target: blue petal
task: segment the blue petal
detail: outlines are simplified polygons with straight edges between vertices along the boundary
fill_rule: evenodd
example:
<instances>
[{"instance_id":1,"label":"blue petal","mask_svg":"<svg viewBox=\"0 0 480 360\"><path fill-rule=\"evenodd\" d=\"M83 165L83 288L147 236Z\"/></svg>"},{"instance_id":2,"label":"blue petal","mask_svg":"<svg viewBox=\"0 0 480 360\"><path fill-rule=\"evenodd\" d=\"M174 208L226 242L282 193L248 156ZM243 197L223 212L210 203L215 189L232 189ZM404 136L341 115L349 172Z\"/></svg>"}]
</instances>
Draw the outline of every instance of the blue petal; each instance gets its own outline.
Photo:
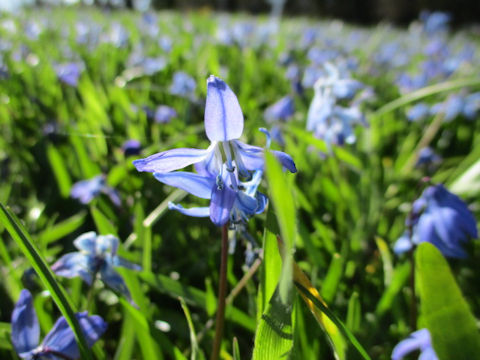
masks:
<instances>
[{"instance_id":1,"label":"blue petal","mask_svg":"<svg viewBox=\"0 0 480 360\"><path fill-rule=\"evenodd\" d=\"M115 266L123 267L132 270L139 271L143 270L141 266L124 259L118 256L114 256L112 260L112 265Z\"/></svg>"},{"instance_id":2,"label":"blue petal","mask_svg":"<svg viewBox=\"0 0 480 360\"><path fill-rule=\"evenodd\" d=\"M105 186L100 190L109 197L113 204L120 208L121 205L121 199L119 195L118 191L113 188L108 186Z\"/></svg>"},{"instance_id":3,"label":"blue petal","mask_svg":"<svg viewBox=\"0 0 480 360\"><path fill-rule=\"evenodd\" d=\"M181 172L177 172L165 173L154 173L155 178L161 182L165 184L179 188L186 191L195 196L206 199L210 199L211 197L212 188L215 186L215 178L202 176L201 175L189 172Z\"/></svg>"},{"instance_id":4,"label":"blue petal","mask_svg":"<svg viewBox=\"0 0 480 360\"><path fill-rule=\"evenodd\" d=\"M398 255L406 252L410 250L411 250L412 246L413 246L412 242L410 238L407 234L403 234L396 242L394 246L393 251Z\"/></svg>"},{"instance_id":5,"label":"blue petal","mask_svg":"<svg viewBox=\"0 0 480 360\"><path fill-rule=\"evenodd\" d=\"M104 283L115 291L123 295L130 301L132 301L130 293L123 279L112 267L108 265L104 266L100 272L101 277Z\"/></svg>"},{"instance_id":6,"label":"blue petal","mask_svg":"<svg viewBox=\"0 0 480 360\"><path fill-rule=\"evenodd\" d=\"M166 151L152 155L146 158L133 161L134 166L136 167L138 171L153 172L168 172L180 169L203 160L209 155L210 149L179 148Z\"/></svg>"},{"instance_id":7,"label":"blue petal","mask_svg":"<svg viewBox=\"0 0 480 360\"><path fill-rule=\"evenodd\" d=\"M89 270L90 258L89 256L78 252L72 252L74 253L69 253L61 257L57 262L52 265L52 270L56 275L64 277L71 278L79 276L86 282L91 286L92 280L92 275Z\"/></svg>"},{"instance_id":8,"label":"blue petal","mask_svg":"<svg viewBox=\"0 0 480 360\"><path fill-rule=\"evenodd\" d=\"M245 172L259 170L263 170L264 166L264 155L263 153L264 149L259 147L246 144L240 141L234 141L232 143L235 153L235 158L237 162L239 174L242 176L246 176Z\"/></svg>"},{"instance_id":9,"label":"blue petal","mask_svg":"<svg viewBox=\"0 0 480 360\"><path fill-rule=\"evenodd\" d=\"M113 235L99 235L96 241L96 245L95 254L104 257L108 254L114 257L117 252L119 244L119 239Z\"/></svg>"},{"instance_id":10,"label":"blue petal","mask_svg":"<svg viewBox=\"0 0 480 360\"><path fill-rule=\"evenodd\" d=\"M240 192L237 193L236 202L235 206L241 211L247 215L248 216L252 216L256 213L257 205L258 207L257 199L254 197L248 195L240 191Z\"/></svg>"},{"instance_id":11,"label":"blue petal","mask_svg":"<svg viewBox=\"0 0 480 360\"><path fill-rule=\"evenodd\" d=\"M169 202L168 206L170 210L175 210L185 215L195 217L208 217L210 214L210 209L207 207L201 207L187 208L189 209L184 208L180 205Z\"/></svg>"},{"instance_id":12,"label":"blue petal","mask_svg":"<svg viewBox=\"0 0 480 360\"><path fill-rule=\"evenodd\" d=\"M262 193L258 192L257 192L256 196L257 202L257 208L255 213L258 214L263 213L268 203L268 197Z\"/></svg>"},{"instance_id":13,"label":"blue petal","mask_svg":"<svg viewBox=\"0 0 480 360\"><path fill-rule=\"evenodd\" d=\"M297 170L294 162L290 155L280 151L272 151L276 158L279 160L283 167L293 173L297 172Z\"/></svg>"},{"instance_id":14,"label":"blue petal","mask_svg":"<svg viewBox=\"0 0 480 360\"><path fill-rule=\"evenodd\" d=\"M40 333L38 319L33 306L32 297L29 291L24 289L20 292L20 297L16 304L12 314L11 323L11 340L16 351L21 357L21 354L30 352L38 346Z\"/></svg>"},{"instance_id":15,"label":"blue petal","mask_svg":"<svg viewBox=\"0 0 480 360\"><path fill-rule=\"evenodd\" d=\"M96 240L97 236L96 232L93 231L82 234L74 240L74 244L77 249L82 250L88 253L95 253Z\"/></svg>"},{"instance_id":16,"label":"blue petal","mask_svg":"<svg viewBox=\"0 0 480 360\"><path fill-rule=\"evenodd\" d=\"M240 138L243 131L243 122L244 124L243 114L236 96L224 81L212 75L207 80L207 94L205 112L205 128L207 136L210 141L226 141Z\"/></svg>"},{"instance_id":17,"label":"blue petal","mask_svg":"<svg viewBox=\"0 0 480 360\"><path fill-rule=\"evenodd\" d=\"M46 349L46 355L51 350L59 353L71 359L76 359L80 357L79 349L72 330L64 317L60 317L55 324L52 330L47 335L41 345ZM101 336L106 331L107 325L100 316L88 316L86 311L82 313L77 313L76 316L86 340L88 346L91 347Z\"/></svg>"},{"instance_id":18,"label":"blue petal","mask_svg":"<svg viewBox=\"0 0 480 360\"><path fill-rule=\"evenodd\" d=\"M210 218L213 223L217 226L223 226L228 222L233 205L236 198L236 193L227 186L221 188L215 187L212 192L212 197L210 205Z\"/></svg>"},{"instance_id":19,"label":"blue petal","mask_svg":"<svg viewBox=\"0 0 480 360\"><path fill-rule=\"evenodd\" d=\"M393 350L392 355L392 360L398 360L402 359L408 354L415 350L420 350L429 348L431 345L430 335L427 329L422 329L413 333L406 339L397 344Z\"/></svg>"}]
</instances>

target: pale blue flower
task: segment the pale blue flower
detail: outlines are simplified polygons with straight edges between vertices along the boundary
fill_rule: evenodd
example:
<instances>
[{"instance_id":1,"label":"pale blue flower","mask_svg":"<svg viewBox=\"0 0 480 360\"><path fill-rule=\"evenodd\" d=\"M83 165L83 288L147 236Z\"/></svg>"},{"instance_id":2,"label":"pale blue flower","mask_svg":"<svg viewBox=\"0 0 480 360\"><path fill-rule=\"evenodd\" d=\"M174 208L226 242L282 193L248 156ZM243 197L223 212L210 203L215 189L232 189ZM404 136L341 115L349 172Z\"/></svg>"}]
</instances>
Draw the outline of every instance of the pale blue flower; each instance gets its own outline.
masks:
<instances>
[{"instance_id":1,"label":"pale blue flower","mask_svg":"<svg viewBox=\"0 0 480 360\"><path fill-rule=\"evenodd\" d=\"M98 275L103 282L114 290L122 294L131 301L130 293L122 277L115 271L115 267L124 267L133 270L141 270L140 266L131 263L117 255L119 239L112 235L98 235L94 232L89 232L81 235L74 241L74 245L79 251L66 254L59 259L56 263L52 265L52 269L57 275L69 278L76 277L81 277L87 284L92 285L94 278Z\"/></svg>"},{"instance_id":2,"label":"pale blue flower","mask_svg":"<svg viewBox=\"0 0 480 360\"><path fill-rule=\"evenodd\" d=\"M106 194L116 206L121 206L121 200L116 190L106 185L105 176L103 175L99 175L95 177L87 180L83 180L78 182L73 185L71 191L70 195L74 198L78 200L83 204L87 204L91 202L94 198L98 196L102 193Z\"/></svg>"},{"instance_id":3,"label":"pale blue flower","mask_svg":"<svg viewBox=\"0 0 480 360\"><path fill-rule=\"evenodd\" d=\"M12 314L11 325L11 338L13 346L19 357L29 360L42 360L80 359L80 352L73 332L63 316L58 319L50 332L45 336L44 340L40 343L40 331L39 322L33 304L32 297L29 291L24 289L20 292L20 297L16 304ZM106 331L107 325L99 315L88 316L87 312L83 312L75 314L88 346L91 347L102 335Z\"/></svg>"},{"instance_id":4,"label":"pale blue flower","mask_svg":"<svg viewBox=\"0 0 480 360\"><path fill-rule=\"evenodd\" d=\"M206 149L182 148L165 151L133 162L138 171L143 171L157 173L164 173L180 169L192 164L199 164L212 174L216 176L223 171L223 165L225 161L232 170L234 160L240 177L250 177L249 171L263 170L264 164L263 148L246 144L238 140L242 134L244 124L242 111L235 95L226 83L212 75L207 79L207 97L205 111L205 128L207 136L211 142L210 146ZM274 151L275 156L280 160L283 166L292 172L296 172L295 164L289 155L278 151Z\"/></svg>"},{"instance_id":5,"label":"pale blue flower","mask_svg":"<svg viewBox=\"0 0 480 360\"><path fill-rule=\"evenodd\" d=\"M407 355L414 351L420 351L420 356L417 358L420 360L439 360L433 348L430 335L428 329L422 329L414 332L406 339L397 344L393 350L392 355L392 360L401 360Z\"/></svg>"},{"instance_id":6,"label":"pale blue flower","mask_svg":"<svg viewBox=\"0 0 480 360\"><path fill-rule=\"evenodd\" d=\"M424 242L429 242L436 246L442 253L445 257L460 258L464 258L468 256L463 246L469 239L478 237L476 222L475 218L461 199L447 190L442 184L426 187L420 198L413 202L412 211L406 222L408 229L397 241L394 247L394 251L398 254L410 250L414 246Z\"/></svg>"}]
</instances>

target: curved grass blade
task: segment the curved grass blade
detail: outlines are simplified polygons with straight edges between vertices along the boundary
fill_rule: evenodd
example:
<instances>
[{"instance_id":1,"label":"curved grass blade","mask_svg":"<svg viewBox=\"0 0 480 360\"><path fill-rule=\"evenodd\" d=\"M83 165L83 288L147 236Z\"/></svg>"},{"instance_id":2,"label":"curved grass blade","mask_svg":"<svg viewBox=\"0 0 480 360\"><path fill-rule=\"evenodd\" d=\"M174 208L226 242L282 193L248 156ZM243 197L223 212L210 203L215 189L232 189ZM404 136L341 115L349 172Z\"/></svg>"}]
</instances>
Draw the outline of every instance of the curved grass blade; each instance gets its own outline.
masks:
<instances>
[{"instance_id":1,"label":"curved grass blade","mask_svg":"<svg viewBox=\"0 0 480 360\"><path fill-rule=\"evenodd\" d=\"M295 285L304 296L309 300L322 312L336 325L342 334L344 336L348 339L357 351L362 358L366 360L371 360L370 356L368 355L366 351L350 331L336 315L313 294L307 289L299 283L300 282L295 281Z\"/></svg>"},{"instance_id":2,"label":"curved grass blade","mask_svg":"<svg viewBox=\"0 0 480 360\"><path fill-rule=\"evenodd\" d=\"M42 281L47 290L48 290L60 311L72 329L78 344L82 359L92 360L93 356L87 344L75 315L75 311L67 296L65 291L61 285L57 283L52 272L32 241L29 235L24 227L12 212L0 203L0 220L15 241L30 263Z\"/></svg>"},{"instance_id":3,"label":"curved grass blade","mask_svg":"<svg viewBox=\"0 0 480 360\"><path fill-rule=\"evenodd\" d=\"M374 117L378 117L392 111L402 107L408 104L419 100L428 96L443 92L459 89L470 86L480 86L480 79L469 79L459 79L448 81L433 85L425 87L407 94L397 99L386 104L380 108L374 113L371 115Z\"/></svg>"},{"instance_id":4,"label":"curved grass blade","mask_svg":"<svg viewBox=\"0 0 480 360\"><path fill-rule=\"evenodd\" d=\"M197 358L197 354L199 350L196 334L192 318L189 310L183 298L179 297L180 302L186 318L189 330L190 339L191 345L191 352L190 359L192 360L196 360Z\"/></svg>"}]
</instances>

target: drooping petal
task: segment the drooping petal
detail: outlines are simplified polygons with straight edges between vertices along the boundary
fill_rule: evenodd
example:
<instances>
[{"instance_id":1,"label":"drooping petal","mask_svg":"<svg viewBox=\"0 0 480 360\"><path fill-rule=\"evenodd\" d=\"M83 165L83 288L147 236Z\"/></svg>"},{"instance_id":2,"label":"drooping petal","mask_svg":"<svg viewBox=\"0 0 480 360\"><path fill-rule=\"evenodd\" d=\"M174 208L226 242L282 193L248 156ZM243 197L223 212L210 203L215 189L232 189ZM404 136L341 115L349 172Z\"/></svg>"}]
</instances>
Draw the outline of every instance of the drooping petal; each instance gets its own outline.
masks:
<instances>
[{"instance_id":1,"label":"drooping petal","mask_svg":"<svg viewBox=\"0 0 480 360\"><path fill-rule=\"evenodd\" d=\"M39 342L40 330L37 316L33 306L32 297L29 291L24 289L20 292L20 297L16 304L12 314L11 323L11 339L16 352L23 358L22 354L28 355L28 353L37 347Z\"/></svg>"},{"instance_id":2,"label":"drooping petal","mask_svg":"<svg viewBox=\"0 0 480 360\"><path fill-rule=\"evenodd\" d=\"M291 156L281 151L272 151L275 156L279 161L282 165L282 166L288 170L293 173L296 173L297 171L295 164Z\"/></svg>"},{"instance_id":3,"label":"drooping petal","mask_svg":"<svg viewBox=\"0 0 480 360\"><path fill-rule=\"evenodd\" d=\"M56 262L51 266L52 270L56 275L69 278L80 276L87 284L92 285L92 274L89 270L90 258L88 255L77 252L72 252L64 255Z\"/></svg>"},{"instance_id":4,"label":"drooping petal","mask_svg":"<svg viewBox=\"0 0 480 360\"><path fill-rule=\"evenodd\" d=\"M210 149L180 148L166 151L152 155L146 158L133 161L134 165L138 171L164 173L180 169L203 160L209 155Z\"/></svg>"},{"instance_id":5,"label":"drooping petal","mask_svg":"<svg viewBox=\"0 0 480 360\"><path fill-rule=\"evenodd\" d=\"M392 360L398 360L402 359L411 352L415 350L419 350L423 351L431 348L431 342L430 335L427 329L422 329L413 333L406 339L397 344L393 350L392 355Z\"/></svg>"},{"instance_id":6,"label":"drooping petal","mask_svg":"<svg viewBox=\"0 0 480 360\"><path fill-rule=\"evenodd\" d=\"M42 346L46 349L45 353L48 354L49 350L52 351L57 352L71 359L76 359L80 357L79 349L72 330L64 317L60 317L55 324L51 331L47 334L42 343ZM76 316L86 340L88 346L91 347L102 335L106 331L107 325L100 316L93 315L95 316L88 316L87 311L82 313L77 313Z\"/></svg>"},{"instance_id":7,"label":"drooping petal","mask_svg":"<svg viewBox=\"0 0 480 360\"><path fill-rule=\"evenodd\" d=\"M206 199L210 199L211 197L212 188L215 186L215 177L208 177L193 173L189 172L184 172L176 171L178 172L162 173L154 173L155 178L161 182L165 184L179 188L186 191L195 196Z\"/></svg>"},{"instance_id":8,"label":"drooping petal","mask_svg":"<svg viewBox=\"0 0 480 360\"><path fill-rule=\"evenodd\" d=\"M236 192L231 189L227 186L220 187L214 187L210 204L210 218L213 223L217 226L222 226L228 222L232 208L236 198Z\"/></svg>"},{"instance_id":9,"label":"drooping petal","mask_svg":"<svg viewBox=\"0 0 480 360\"><path fill-rule=\"evenodd\" d=\"M257 192L256 196L257 202L257 208L255 213L258 214L259 214L263 213L268 203L268 197L262 193L258 192Z\"/></svg>"},{"instance_id":10,"label":"drooping petal","mask_svg":"<svg viewBox=\"0 0 480 360\"><path fill-rule=\"evenodd\" d=\"M115 271L113 267L108 264L102 268L100 272L101 278L105 284L111 288L115 291L123 295L130 301L132 301L129 289L127 287L122 277Z\"/></svg>"},{"instance_id":11,"label":"drooping petal","mask_svg":"<svg viewBox=\"0 0 480 360\"><path fill-rule=\"evenodd\" d=\"M207 80L207 94L205 112L205 128L207 136L210 141L226 141L240 138L243 131L244 120L242 111L239 104L236 96L224 81L212 75Z\"/></svg>"},{"instance_id":12,"label":"drooping petal","mask_svg":"<svg viewBox=\"0 0 480 360\"><path fill-rule=\"evenodd\" d=\"M114 256L112 259L112 265L114 266L118 266L133 270L137 271L141 271L142 269L142 267L141 266L131 262L118 256Z\"/></svg>"},{"instance_id":13,"label":"drooping petal","mask_svg":"<svg viewBox=\"0 0 480 360\"><path fill-rule=\"evenodd\" d=\"M104 186L101 190L101 192L105 194L109 197L113 204L120 208L121 205L121 199L119 193L116 189L113 188L108 186Z\"/></svg>"},{"instance_id":14,"label":"drooping petal","mask_svg":"<svg viewBox=\"0 0 480 360\"><path fill-rule=\"evenodd\" d=\"M76 248L80 250L84 251L87 253L92 253L92 255L95 251L96 241L97 236L96 232L92 231L83 234L77 237L73 242Z\"/></svg>"},{"instance_id":15,"label":"drooping petal","mask_svg":"<svg viewBox=\"0 0 480 360\"><path fill-rule=\"evenodd\" d=\"M257 205L258 207L257 199L254 197L248 195L243 192L239 191L236 198L235 207L237 208L243 213L248 216L252 216L256 213Z\"/></svg>"},{"instance_id":16,"label":"drooping petal","mask_svg":"<svg viewBox=\"0 0 480 360\"><path fill-rule=\"evenodd\" d=\"M173 202L169 202L168 206L170 210L175 210L185 215L195 217L207 217L210 215L210 211L209 207L204 207L184 208L179 204L174 204Z\"/></svg>"}]
</instances>

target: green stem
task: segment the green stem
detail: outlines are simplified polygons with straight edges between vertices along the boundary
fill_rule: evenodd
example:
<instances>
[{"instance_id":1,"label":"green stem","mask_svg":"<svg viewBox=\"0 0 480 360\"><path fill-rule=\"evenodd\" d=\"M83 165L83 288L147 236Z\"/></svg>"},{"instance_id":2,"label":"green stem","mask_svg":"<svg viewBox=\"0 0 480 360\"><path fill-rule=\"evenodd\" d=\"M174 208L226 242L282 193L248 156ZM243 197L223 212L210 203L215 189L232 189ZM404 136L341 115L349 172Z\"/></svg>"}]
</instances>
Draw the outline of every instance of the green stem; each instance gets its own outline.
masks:
<instances>
[{"instance_id":1,"label":"green stem","mask_svg":"<svg viewBox=\"0 0 480 360\"><path fill-rule=\"evenodd\" d=\"M216 317L216 323L215 336L212 349L211 360L218 360L220 351L224 325L225 311L225 304L227 284L227 272L228 250L228 224L225 224L222 229L221 259L220 270L220 274L218 294L218 303Z\"/></svg>"}]
</instances>

